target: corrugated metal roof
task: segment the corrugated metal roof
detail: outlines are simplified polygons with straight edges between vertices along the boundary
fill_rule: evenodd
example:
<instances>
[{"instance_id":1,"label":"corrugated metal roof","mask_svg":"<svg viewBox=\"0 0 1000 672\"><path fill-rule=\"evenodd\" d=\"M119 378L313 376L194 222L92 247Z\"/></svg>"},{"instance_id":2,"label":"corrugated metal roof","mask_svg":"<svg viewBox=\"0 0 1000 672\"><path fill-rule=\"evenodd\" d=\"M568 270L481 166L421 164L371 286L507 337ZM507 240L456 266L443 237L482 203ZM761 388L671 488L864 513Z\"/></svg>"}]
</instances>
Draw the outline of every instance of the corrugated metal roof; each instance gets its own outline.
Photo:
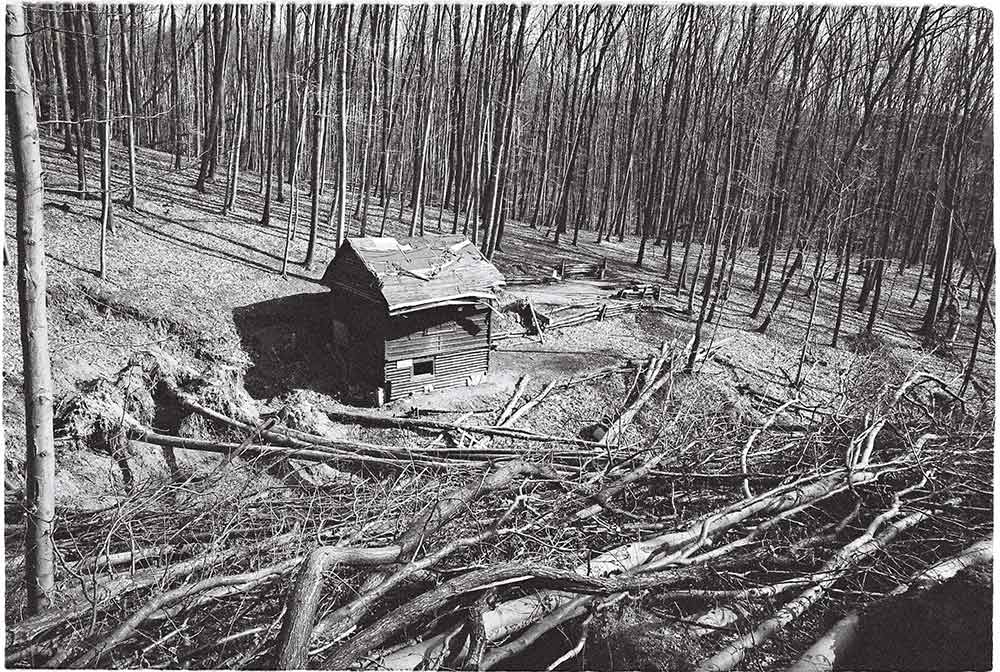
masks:
<instances>
[{"instance_id":1,"label":"corrugated metal roof","mask_svg":"<svg viewBox=\"0 0 1000 672\"><path fill-rule=\"evenodd\" d=\"M463 235L428 236L422 237L402 238L382 237L348 237L322 279L323 284L331 287L344 282L338 276L337 261L348 249L352 250L377 281L378 289L385 301L390 315L394 315L441 305L488 302L495 298L495 289L505 284L503 277L493 264L484 258L475 245Z\"/></svg>"}]
</instances>

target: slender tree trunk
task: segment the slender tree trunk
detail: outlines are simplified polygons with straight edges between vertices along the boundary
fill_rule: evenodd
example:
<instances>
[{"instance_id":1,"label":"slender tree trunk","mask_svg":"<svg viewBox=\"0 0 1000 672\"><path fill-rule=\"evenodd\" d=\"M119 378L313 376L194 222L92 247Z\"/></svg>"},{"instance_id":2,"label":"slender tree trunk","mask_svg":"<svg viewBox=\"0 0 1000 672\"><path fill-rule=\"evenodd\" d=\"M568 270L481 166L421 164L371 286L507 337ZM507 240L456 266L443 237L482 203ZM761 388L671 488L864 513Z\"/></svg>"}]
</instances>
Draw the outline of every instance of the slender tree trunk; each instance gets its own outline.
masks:
<instances>
[{"instance_id":1,"label":"slender tree trunk","mask_svg":"<svg viewBox=\"0 0 1000 672\"><path fill-rule=\"evenodd\" d=\"M206 153L209 143L209 128L211 116L210 101L213 95L211 80L213 49L212 24L212 7L206 4L201 6L202 12L201 69L201 98L202 102L199 123L199 128L201 139L202 151Z\"/></svg>"},{"instance_id":2,"label":"slender tree trunk","mask_svg":"<svg viewBox=\"0 0 1000 672\"><path fill-rule=\"evenodd\" d=\"M99 124L99 135L101 159L101 227L99 257L99 275L102 279L106 277L106 238L108 233L114 233L114 225L112 209L110 143L111 145L110 99L110 87L108 83L108 74L110 66L110 51L111 41L106 33L111 24L110 20L106 21L103 12L110 12L110 6L100 8L95 5L89 5L90 21L95 57L95 68L97 88L97 117Z\"/></svg>"},{"instance_id":3,"label":"slender tree trunk","mask_svg":"<svg viewBox=\"0 0 1000 672\"><path fill-rule=\"evenodd\" d=\"M369 179L369 157L371 152L372 138L372 129L374 122L377 74L376 46L379 25L382 20L383 13L389 10L384 8L381 12L373 6L370 21L370 28L368 86L367 108L360 170L361 174L361 180L360 199L357 205L355 215L361 217L361 237L365 236L367 228L370 180Z\"/></svg>"},{"instance_id":4,"label":"slender tree trunk","mask_svg":"<svg viewBox=\"0 0 1000 672\"><path fill-rule=\"evenodd\" d=\"M245 14L247 7L239 6L236 10L241 15L237 16L235 31L235 55L236 104L235 116L231 149L227 169L227 184L226 197L223 208L223 215L227 215L235 206L237 198L239 182L241 143L245 121L247 104L246 100L247 94L246 73L247 61L245 54L244 42L248 40L247 24Z\"/></svg>"},{"instance_id":5,"label":"slender tree trunk","mask_svg":"<svg viewBox=\"0 0 1000 672\"><path fill-rule=\"evenodd\" d=\"M712 284L720 243L723 237L723 222L721 218L710 218L710 227L712 220L716 222L716 231L712 241L712 246L709 255L709 264L702 287L702 299L696 324L692 344L684 370L691 373L700 347L701 334L705 320L707 308L712 292ZM692 311L691 302L689 298L688 312ZM694 286L697 278L697 274L692 282Z\"/></svg>"},{"instance_id":6,"label":"slender tree trunk","mask_svg":"<svg viewBox=\"0 0 1000 672\"><path fill-rule=\"evenodd\" d=\"M198 177L195 187L199 192L205 192L207 180L214 178L214 166L218 150L222 116L224 78L232 17L234 6L226 5L221 9L224 13L223 25L215 56L214 70L212 80L212 102L209 114L208 131ZM220 8L216 5L215 12L217 19Z\"/></svg>"},{"instance_id":7,"label":"slender tree trunk","mask_svg":"<svg viewBox=\"0 0 1000 672\"><path fill-rule=\"evenodd\" d=\"M158 7L155 40L153 51L153 80L158 83L161 81L161 76L163 61L161 48L163 39L165 6ZM149 140L152 147L159 149L159 131L160 121L158 117L154 117L149 123L150 136ZM158 84L152 92L151 101L153 110L158 112L160 108L160 88Z\"/></svg>"},{"instance_id":8,"label":"slender tree trunk","mask_svg":"<svg viewBox=\"0 0 1000 672\"><path fill-rule=\"evenodd\" d=\"M291 153L289 167L290 172L289 191L289 207L286 223L286 234L281 271L282 277L287 277L287 269L291 243L295 236L298 216L299 204L298 174L300 163L300 156L306 133L306 122L309 94L310 80L308 75L303 79L304 87L300 99L298 123L291 128ZM305 25L305 29L308 41L310 26L314 21L317 5L312 3L309 7ZM308 43L305 50L308 54Z\"/></svg>"},{"instance_id":9,"label":"slender tree trunk","mask_svg":"<svg viewBox=\"0 0 1000 672\"><path fill-rule=\"evenodd\" d=\"M492 259L500 236L499 223L500 218L498 210L502 208L503 194L506 190L506 180L501 182L502 171L507 164L510 151L514 112L518 90L516 72L520 64L526 22L529 9L526 4L520 7L521 17L518 30L512 46L511 35L513 28L515 10L512 6L508 11L507 28L507 56L501 76L505 97L499 114L498 143L494 158L494 167L489 178L487 189L487 234L484 240L486 258Z\"/></svg>"},{"instance_id":10,"label":"slender tree trunk","mask_svg":"<svg viewBox=\"0 0 1000 672\"><path fill-rule=\"evenodd\" d=\"M393 123L394 91L395 50L397 42L398 30L398 7L388 6L384 9L387 13L387 22L383 33L382 54L382 122L380 126L381 136L381 145L379 169L379 187L381 197L380 204L382 212L381 230L383 234L389 206L389 183L392 175L390 163L389 144ZM388 18L390 12L392 17L392 30L389 29Z\"/></svg>"},{"instance_id":11,"label":"slender tree trunk","mask_svg":"<svg viewBox=\"0 0 1000 672\"><path fill-rule=\"evenodd\" d=\"M266 157L264 202L260 221L262 226L269 224L271 210L275 147L275 108L276 102L273 97L274 87L274 71L270 57L273 52L274 44L276 13L276 3L271 2L269 6L269 22L267 48L268 57L266 66L267 70L266 77L265 94L267 135L265 151Z\"/></svg>"},{"instance_id":12,"label":"slender tree trunk","mask_svg":"<svg viewBox=\"0 0 1000 672\"><path fill-rule=\"evenodd\" d=\"M201 156L203 131L202 126L203 109L205 104L201 90L199 71L204 69L203 57L200 61L198 49L193 47L191 51L192 70L191 85L191 95L192 105L191 124L189 130L189 140L192 144L193 154L198 161ZM188 6L189 11L192 6Z\"/></svg>"},{"instance_id":13,"label":"slender tree trunk","mask_svg":"<svg viewBox=\"0 0 1000 672\"><path fill-rule=\"evenodd\" d=\"M278 191L276 198L278 202L284 202L284 191L286 160L286 149L290 132L289 125L293 117L292 108L293 99L292 78L294 71L294 38L296 18L296 7L290 3L286 8L284 68L282 70L283 92L284 90L280 124L276 130L277 137L276 176Z\"/></svg>"},{"instance_id":14,"label":"slender tree trunk","mask_svg":"<svg viewBox=\"0 0 1000 672\"><path fill-rule=\"evenodd\" d=\"M170 5L171 23L171 47L173 66L174 70L171 77L172 97L172 110L174 141L174 170L181 170L181 158L183 150L183 134L181 126L180 72L180 63L178 43L178 34L176 11L176 6Z\"/></svg>"},{"instance_id":15,"label":"slender tree trunk","mask_svg":"<svg viewBox=\"0 0 1000 672\"><path fill-rule=\"evenodd\" d=\"M6 8L6 111L16 182L16 218L18 257L18 298L24 377L26 460L26 484L23 505L26 514L25 581L27 588L27 613L37 614L50 606L55 580L53 531L55 523L55 449L53 431L53 391L50 368L46 307L47 281L45 267L42 170L34 110L31 78L27 60L26 37L28 30L20 3L9 3Z\"/></svg>"},{"instance_id":16,"label":"slender tree trunk","mask_svg":"<svg viewBox=\"0 0 1000 672\"><path fill-rule=\"evenodd\" d=\"M132 66L135 60L135 54L127 50L125 41L126 27L124 15L124 7L120 6L119 11L121 62L122 93L125 108L129 179L129 187L126 202L127 208L135 209L138 196L136 178L136 145L132 88L134 79Z\"/></svg>"},{"instance_id":17,"label":"slender tree trunk","mask_svg":"<svg viewBox=\"0 0 1000 672\"><path fill-rule=\"evenodd\" d=\"M326 12L333 12L331 7L321 7L315 21L314 40L315 79L316 85L313 97L314 112L313 117L313 151L312 155L310 227L307 250L304 265L306 269L311 269L314 261L320 211L319 194L321 165L323 158L323 141L325 133L325 119L323 107L324 93L326 88L325 75L325 54L321 53L323 46L323 28L325 23L329 31L329 21L325 21Z\"/></svg>"},{"instance_id":18,"label":"slender tree trunk","mask_svg":"<svg viewBox=\"0 0 1000 672\"><path fill-rule=\"evenodd\" d=\"M73 128L76 144L77 189L80 198L85 200L88 196L88 190L85 157L84 118L87 113L84 103L82 90L87 86L89 79L80 77L81 66L79 62L80 48L78 44L86 38L76 32L78 10L63 6L62 10L63 28L66 34L66 47L69 90L73 105Z\"/></svg>"},{"instance_id":19,"label":"slender tree trunk","mask_svg":"<svg viewBox=\"0 0 1000 672\"><path fill-rule=\"evenodd\" d=\"M286 235L282 260L281 272L282 278L287 278L287 269L291 243L293 239L298 213L298 203L299 193L297 181L299 162L298 160L305 134L305 127L307 104L300 105L298 124L293 132L292 156L289 194L289 208L286 223ZM308 95L308 83L301 99L304 101ZM311 10L315 10L316 5L310 5Z\"/></svg>"},{"instance_id":20,"label":"slender tree trunk","mask_svg":"<svg viewBox=\"0 0 1000 672\"><path fill-rule=\"evenodd\" d=\"M972 378L984 324L984 315L989 302L990 289L993 283L995 264L995 248L991 253L987 266L986 280L984 284L985 290L982 294L976 320L976 328L972 348L959 393L959 396L963 396Z\"/></svg>"},{"instance_id":21,"label":"slender tree trunk","mask_svg":"<svg viewBox=\"0 0 1000 672\"><path fill-rule=\"evenodd\" d=\"M338 121L336 137L337 147L337 161L336 180L337 186L336 207L335 250L339 250L346 236L347 180L347 143L346 122L347 104L346 100L347 80L347 61L350 9L347 5L340 8L341 16L341 27L339 33L339 50L337 56L336 80L338 89L337 96Z\"/></svg>"},{"instance_id":22,"label":"slender tree trunk","mask_svg":"<svg viewBox=\"0 0 1000 672\"><path fill-rule=\"evenodd\" d=\"M81 96L81 107L80 112L82 123L82 129L86 150L93 150L93 131L94 123L91 118L94 113L94 107L90 92L90 84L92 73L91 62L88 44L92 44L92 40L87 40L87 36L93 31L88 28L88 9L80 4L71 14L75 19L75 25L73 29L77 37L74 41L77 48L78 86ZM101 55L95 54L94 58L99 60Z\"/></svg>"},{"instance_id":23,"label":"slender tree trunk","mask_svg":"<svg viewBox=\"0 0 1000 672\"><path fill-rule=\"evenodd\" d=\"M843 263L840 294L838 302L836 318L831 343L831 347L837 347L842 322L848 287L848 283L850 275L851 253L854 241L854 231L853 226L848 231L848 237L845 245Z\"/></svg>"},{"instance_id":24,"label":"slender tree trunk","mask_svg":"<svg viewBox=\"0 0 1000 672\"><path fill-rule=\"evenodd\" d=\"M63 58L63 41L58 19L60 10L52 8L51 29L53 48L53 62L59 90L61 94L60 114L63 119L63 151L67 153L73 153L73 116L71 110L71 97L66 72L66 65Z\"/></svg>"},{"instance_id":25,"label":"slender tree trunk","mask_svg":"<svg viewBox=\"0 0 1000 672\"><path fill-rule=\"evenodd\" d=\"M435 18L432 33L432 45L431 49L429 83L422 94L418 93L418 101L422 99L422 129L418 132L414 168L415 172L411 197L412 213L409 231L410 236L415 235L419 218L419 226L420 236L424 234L423 204L426 199L425 191L426 171L426 153L433 115L437 58L441 19L441 7L435 7ZM421 37L421 73L424 69L423 40ZM422 24L426 24L426 12L430 10L430 6L424 6L425 15Z\"/></svg>"}]
</instances>

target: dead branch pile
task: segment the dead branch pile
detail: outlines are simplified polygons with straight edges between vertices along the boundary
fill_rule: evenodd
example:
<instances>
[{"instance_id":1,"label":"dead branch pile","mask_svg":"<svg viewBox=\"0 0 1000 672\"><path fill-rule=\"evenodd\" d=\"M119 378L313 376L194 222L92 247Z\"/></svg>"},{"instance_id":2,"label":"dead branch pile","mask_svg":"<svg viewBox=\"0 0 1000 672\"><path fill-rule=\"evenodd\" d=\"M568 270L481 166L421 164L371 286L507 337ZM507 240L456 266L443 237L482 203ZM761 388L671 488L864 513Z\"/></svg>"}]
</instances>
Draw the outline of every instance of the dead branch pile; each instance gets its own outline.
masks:
<instances>
[{"instance_id":1,"label":"dead branch pile","mask_svg":"<svg viewBox=\"0 0 1000 672\"><path fill-rule=\"evenodd\" d=\"M856 370L835 410L793 432L767 421L779 407L757 397L759 425L748 426L712 409L716 402L708 376L681 373L684 352L674 344L640 366L622 366L531 389L525 377L491 423L393 418L342 412L329 420L413 434L404 445L328 437L289 427L281 415L262 417L250 406L242 416L217 396L224 387L179 368L147 361L132 370L142 383L130 388L123 377L68 405L63 430L86 444L98 440L150 451L208 450L225 454L208 470L178 478L134 482L128 495L104 511L60 513L56 534L61 582L54 609L28 619L8 608L6 657L9 666L250 668L549 668L579 657L587 667L600 655L589 642L645 642L643 627L654 628L678 668L731 669L753 660L790 663L823 633L800 625L806 613L849 596L852 609L991 532L992 409L974 408L936 377L920 372L885 381ZM571 386L600 383L611 375L634 380L601 441L575 440L527 427ZM198 438L163 434L152 423L167 402L176 413L200 416L210 430ZM337 466L323 483L294 478L307 461ZM624 426L659 423L654 437L630 444ZM614 633L614 613L625 608L635 614L627 638ZM803 633L797 652L771 646L791 629ZM19 589L8 575L8 606Z\"/></svg>"}]
</instances>

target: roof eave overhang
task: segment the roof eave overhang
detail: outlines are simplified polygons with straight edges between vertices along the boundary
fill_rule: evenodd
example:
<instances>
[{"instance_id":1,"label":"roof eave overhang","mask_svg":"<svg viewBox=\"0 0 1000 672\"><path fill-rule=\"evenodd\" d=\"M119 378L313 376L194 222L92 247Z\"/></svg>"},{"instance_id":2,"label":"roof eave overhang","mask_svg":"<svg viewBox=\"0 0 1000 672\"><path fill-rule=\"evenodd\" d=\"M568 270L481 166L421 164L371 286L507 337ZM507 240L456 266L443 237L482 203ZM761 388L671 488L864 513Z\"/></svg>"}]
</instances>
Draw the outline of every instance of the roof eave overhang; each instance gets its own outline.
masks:
<instances>
[{"instance_id":1,"label":"roof eave overhang","mask_svg":"<svg viewBox=\"0 0 1000 672\"><path fill-rule=\"evenodd\" d=\"M417 302L390 305L388 313L391 317L429 309L454 305L472 305L483 304L488 306L498 299L492 292L478 292L474 293L466 293L458 295L444 296Z\"/></svg>"}]
</instances>

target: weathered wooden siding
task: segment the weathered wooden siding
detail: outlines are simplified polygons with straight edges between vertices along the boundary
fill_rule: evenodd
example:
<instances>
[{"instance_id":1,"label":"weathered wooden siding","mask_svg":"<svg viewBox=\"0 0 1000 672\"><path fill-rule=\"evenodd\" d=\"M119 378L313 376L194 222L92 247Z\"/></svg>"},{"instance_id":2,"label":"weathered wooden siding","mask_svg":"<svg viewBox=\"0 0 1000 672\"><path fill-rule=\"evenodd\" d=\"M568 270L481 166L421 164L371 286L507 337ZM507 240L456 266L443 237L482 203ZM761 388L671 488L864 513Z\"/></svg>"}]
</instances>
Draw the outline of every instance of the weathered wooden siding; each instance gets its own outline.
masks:
<instances>
[{"instance_id":1,"label":"weathered wooden siding","mask_svg":"<svg viewBox=\"0 0 1000 672\"><path fill-rule=\"evenodd\" d=\"M389 385L390 398L398 398L414 392L421 392L429 386L439 389L467 384L470 378L482 375L488 369L490 312L480 307L456 307L452 306L390 319L385 342L385 380ZM415 376L413 372L413 360L419 360L433 357L434 371L433 375Z\"/></svg>"},{"instance_id":2,"label":"weathered wooden siding","mask_svg":"<svg viewBox=\"0 0 1000 672\"><path fill-rule=\"evenodd\" d=\"M434 376L427 378L415 378L412 374L412 368L398 369L396 363L386 364L386 378L389 388L389 399L397 399L412 393L422 392L430 386L434 390L467 385L471 377L477 377L486 372L488 365L488 348L480 347L475 349L462 352L444 352L434 355Z\"/></svg>"},{"instance_id":3,"label":"weathered wooden siding","mask_svg":"<svg viewBox=\"0 0 1000 672\"><path fill-rule=\"evenodd\" d=\"M385 336L387 362L432 354L444 350L462 350L485 345L487 341L487 321L488 311L476 306L455 306L422 311L412 314L391 318Z\"/></svg>"}]
</instances>

